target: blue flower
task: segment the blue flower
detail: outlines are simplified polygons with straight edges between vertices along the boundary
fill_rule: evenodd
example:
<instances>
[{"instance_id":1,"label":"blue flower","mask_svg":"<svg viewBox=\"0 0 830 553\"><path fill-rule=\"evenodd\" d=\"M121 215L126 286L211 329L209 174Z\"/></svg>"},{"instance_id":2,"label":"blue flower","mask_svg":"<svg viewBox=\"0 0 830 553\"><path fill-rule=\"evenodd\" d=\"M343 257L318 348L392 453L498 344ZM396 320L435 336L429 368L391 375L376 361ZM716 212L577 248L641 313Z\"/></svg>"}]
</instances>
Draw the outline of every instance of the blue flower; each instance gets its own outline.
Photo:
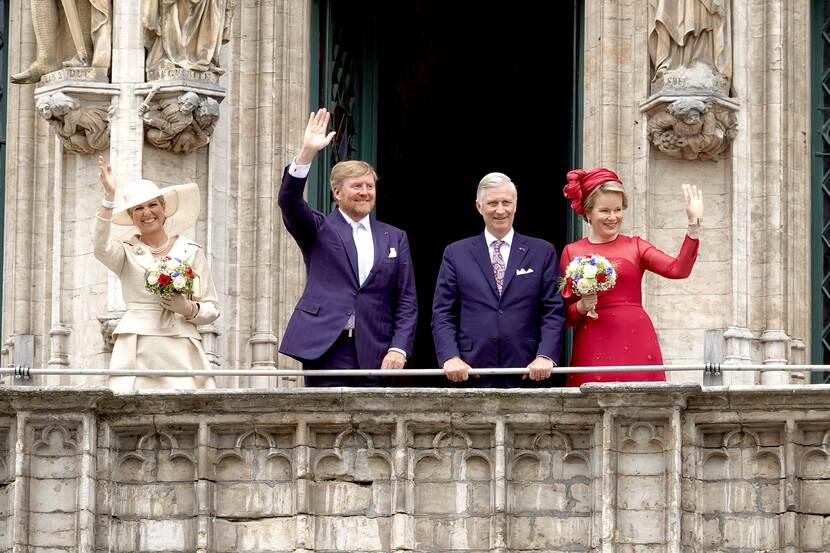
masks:
<instances>
[{"instance_id":1,"label":"blue flower","mask_svg":"<svg viewBox=\"0 0 830 553\"><path fill-rule=\"evenodd\" d=\"M580 280L580 276L579 274L575 274L572 279L575 283L576 282Z\"/></svg>"},{"instance_id":2,"label":"blue flower","mask_svg":"<svg viewBox=\"0 0 830 553\"><path fill-rule=\"evenodd\" d=\"M606 270L606 274L608 275L612 275L613 273L614 272L612 267L608 267Z\"/></svg>"},{"instance_id":3,"label":"blue flower","mask_svg":"<svg viewBox=\"0 0 830 553\"><path fill-rule=\"evenodd\" d=\"M596 265L596 260L595 258L591 258L589 262L590 265Z\"/></svg>"}]
</instances>

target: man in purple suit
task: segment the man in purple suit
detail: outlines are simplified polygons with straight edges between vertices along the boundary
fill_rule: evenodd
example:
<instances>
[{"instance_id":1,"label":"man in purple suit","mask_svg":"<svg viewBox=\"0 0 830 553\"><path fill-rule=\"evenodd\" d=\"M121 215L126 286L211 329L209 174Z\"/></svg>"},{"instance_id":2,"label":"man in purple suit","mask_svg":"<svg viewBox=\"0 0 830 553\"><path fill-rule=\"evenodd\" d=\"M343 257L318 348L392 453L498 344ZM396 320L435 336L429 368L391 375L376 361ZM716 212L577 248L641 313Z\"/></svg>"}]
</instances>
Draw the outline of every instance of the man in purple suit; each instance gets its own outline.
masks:
<instances>
[{"instance_id":1,"label":"man in purple suit","mask_svg":"<svg viewBox=\"0 0 830 553\"><path fill-rule=\"evenodd\" d=\"M529 367L529 379L539 382L549 378L560 354L562 331L565 319L562 299L558 291L558 257L554 246L546 241L521 235L512 229L518 193L513 182L503 173L490 173L481 180L478 187L476 206L484 221L485 229L482 234L450 244L445 250L437 281L433 305L432 329L438 361L448 379L453 382L467 381L470 367L482 368L489 367ZM523 377L490 377L482 376L473 383L479 387L517 387L522 385Z\"/></svg>"},{"instance_id":2,"label":"man in purple suit","mask_svg":"<svg viewBox=\"0 0 830 553\"><path fill-rule=\"evenodd\" d=\"M338 208L327 216L311 208L302 197L310 166L316 154L330 143L336 133L326 133L330 115L324 108L310 115L299 154L285 170L278 200L285 226L300 247L307 270L307 284L290 320L280 346L280 352L300 360L305 370L374 368L389 369L402 368L413 345L417 315L416 292L407 236L405 232L376 220L370 214L375 204L376 173L370 164L360 161L347 161L336 164L331 173L331 186ZM390 381L381 377L307 377L306 386L384 386Z\"/></svg>"}]
</instances>

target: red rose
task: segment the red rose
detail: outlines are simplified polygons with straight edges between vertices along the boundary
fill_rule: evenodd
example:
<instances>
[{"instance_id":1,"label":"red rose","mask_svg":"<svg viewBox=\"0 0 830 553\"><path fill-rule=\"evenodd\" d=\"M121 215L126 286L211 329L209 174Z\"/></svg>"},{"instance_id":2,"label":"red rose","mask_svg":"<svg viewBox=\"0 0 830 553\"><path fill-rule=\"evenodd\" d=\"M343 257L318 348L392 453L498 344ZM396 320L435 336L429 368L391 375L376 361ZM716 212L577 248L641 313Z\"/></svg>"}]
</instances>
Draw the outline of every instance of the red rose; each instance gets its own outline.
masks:
<instances>
[{"instance_id":1,"label":"red rose","mask_svg":"<svg viewBox=\"0 0 830 553\"><path fill-rule=\"evenodd\" d=\"M191 267L188 267L187 270L186 276L191 279L195 276Z\"/></svg>"},{"instance_id":2,"label":"red rose","mask_svg":"<svg viewBox=\"0 0 830 553\"><path fill-rule=\"evenodd\" d=\"M172 282L171 281L170 277L166 274L161 273L163 274L160 274L158 280L158 284L163 287L168 285Z\"/></svg>"},{"instance_id":3,"label":"red rose","mask_svg":"<svg viewBox=\"0 0 830 553\"><path fill-rule=\"evenodd\" d=\"M606 281L607 278L605 273L603 272L601 272L596 275L596 279L598 283L602 283Z\"/></svg>"}]
</instances>

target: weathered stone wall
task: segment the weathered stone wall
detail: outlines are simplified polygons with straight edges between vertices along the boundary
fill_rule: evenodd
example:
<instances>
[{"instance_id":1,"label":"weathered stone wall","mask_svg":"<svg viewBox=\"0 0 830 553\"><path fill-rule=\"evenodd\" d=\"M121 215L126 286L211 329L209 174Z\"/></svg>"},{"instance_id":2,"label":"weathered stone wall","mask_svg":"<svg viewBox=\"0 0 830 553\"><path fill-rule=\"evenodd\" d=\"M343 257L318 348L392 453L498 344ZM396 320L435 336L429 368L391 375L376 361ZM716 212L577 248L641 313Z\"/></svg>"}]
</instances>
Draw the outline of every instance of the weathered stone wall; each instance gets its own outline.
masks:
<instances>
[{"instance_id":1,"label":"weathered stone wall","mask_svg":"<svg viewBox=\"0 0 830 553\"><path fill-rule=\"evenodd\" d=\"M630 553L830 551L830 387L699 388L695 385L646 385L590 385L582 389L495 391L455 390L332 390L236 391L115 395L106 390L7 388L0 391L0 551L41 553L185 551L226 552L395 551L545 552L592 551Z\"/></svg>"}]
</instances>

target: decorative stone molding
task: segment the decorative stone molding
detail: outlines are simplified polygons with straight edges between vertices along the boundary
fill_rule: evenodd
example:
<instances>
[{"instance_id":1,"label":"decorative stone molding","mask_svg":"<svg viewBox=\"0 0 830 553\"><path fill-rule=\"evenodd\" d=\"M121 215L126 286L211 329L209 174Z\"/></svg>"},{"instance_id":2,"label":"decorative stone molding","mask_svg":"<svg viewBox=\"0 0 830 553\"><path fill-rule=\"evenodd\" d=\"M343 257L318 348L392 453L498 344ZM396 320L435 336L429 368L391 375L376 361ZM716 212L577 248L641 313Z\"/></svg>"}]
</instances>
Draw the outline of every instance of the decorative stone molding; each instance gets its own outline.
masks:
<instances>
[{"instance_id":1,"label":"decorative stone molding","mask_svg":"<svg viewBox=\"0 0 830 553\"><path fill-rule=\"evenodd\" d=\"M738 388L632 383L584 385L581 389L492 390L459 389L309 390L227 390L116 394L101 388L0 388L0 482L12 493L0 493L0 539L13 536L15 549L48 542L50 549L86 551L259 551L497 551L638 551L644 553L695 551L827 551L830 544L830 385Z\"/></svg>"},{"instance_id":2,"label":"decorative stone molding","mask_svg":"<svg viewBox=\"0 0 830 553\"><path fill-rule=\"evenodd\" d=\"M144 101L139 105L138 114L143 121L145 142L159 149L186 154L202 148L209 143L219 118L219 103L225 96L224 90L217 86L195 86L187 81L156 82L149 91L145 88L140 88L137 92L146 95Z\"/></svg>"},{"instance_id":3,"label":"decorative stone molding","mask_svg":"<svg viewBox=\"0 0 830 553\"><path fill-rule=\"evenodd\" d=\"M691 160L708 160L715 161L726 156L737 133L737 119L735 113L739 106L734 100L713 96L660 96L652 97L641 106L641 111L648 113L648 137L655 148L673 158Z\"/></svg>"},{"instance_id":4,"label":"decorative stone molding","mask_svg":"<svg viewBox=\"0 0 830 553\"><path fill-rule=\"evenodd\" d=\"M97 319L101 325L100 329L103 342L103 350L106 352L111 353L113 349L115 341L113 333L124 312L111 312L108 314L99 316Z\"/></svg>"},{"instance_id":5,"label":"decorative stone molding","mask_svg":"<svg viewBox=\"0 0 830 553\"><path fill-rule=\"evenodd\" d=\"M110 142L110 120L113 113L111 98L119 93L117 89L109 84L78 80L56 80L38 87L35 92L35 102L38 115L48 122L52 131L60 140L65 151L78 154L93 155L107 150Z\"/></svg>"}]
</instances>

